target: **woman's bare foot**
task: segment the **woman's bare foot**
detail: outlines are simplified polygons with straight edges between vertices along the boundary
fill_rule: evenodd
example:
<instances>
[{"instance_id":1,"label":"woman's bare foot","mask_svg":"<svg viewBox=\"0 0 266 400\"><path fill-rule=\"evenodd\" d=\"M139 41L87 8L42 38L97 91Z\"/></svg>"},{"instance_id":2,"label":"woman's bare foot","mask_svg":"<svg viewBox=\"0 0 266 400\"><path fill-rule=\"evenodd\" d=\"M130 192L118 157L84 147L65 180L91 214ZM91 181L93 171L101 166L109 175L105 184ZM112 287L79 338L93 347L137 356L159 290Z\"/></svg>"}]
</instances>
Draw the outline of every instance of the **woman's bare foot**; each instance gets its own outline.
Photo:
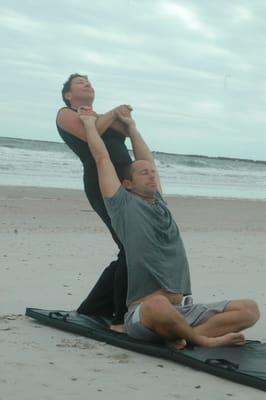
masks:
<instances>
[{"instance_id":1,"label":"woman's bare foot","mask_svg":"<svg viewBox=\"0 0 266 400\"><path fill-rule=\"evenodd\" d=\"M174 350L180 350L184 349L187 345L187 343L185 339L180 339L178 340L172 341L168 341L167 344L168 347Z\"/></svg>"},{"instance_id":2,"label":"woman's bare foot","mask_svg":"<svg viewBox=\"0 0 266 400\"><path fill-rule=\"evenodd\" d=\"M111 325L110 328L112 330L120 333L124 333L125 332L124 325L122 324L118 324L116 325Z\"/></svg>"},{"instance_id":3,"label":"woman's bare foot","mask_svg":"<svg viewBox=\"0 0 266 400\"><path fill-rule=\"evenodd\" d=\"M210 337L205 337L203 338L201 346L208 347L214 347L235 346L241 346L245 344L245 338L243 334L241 333L229 333L222 336L209 338Z\"/></svg>"}]
</instances>

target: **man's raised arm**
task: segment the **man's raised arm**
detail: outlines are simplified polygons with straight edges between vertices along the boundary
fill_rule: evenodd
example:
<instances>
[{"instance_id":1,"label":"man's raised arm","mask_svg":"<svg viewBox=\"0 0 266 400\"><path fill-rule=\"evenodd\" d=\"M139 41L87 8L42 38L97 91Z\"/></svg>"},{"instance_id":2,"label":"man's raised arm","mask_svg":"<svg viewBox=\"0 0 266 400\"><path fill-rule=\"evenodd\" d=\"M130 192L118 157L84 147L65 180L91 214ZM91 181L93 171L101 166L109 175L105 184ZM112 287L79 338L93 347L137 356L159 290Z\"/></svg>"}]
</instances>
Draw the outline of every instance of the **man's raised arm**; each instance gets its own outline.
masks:
<instances>
[{"instance_id":1,"label":"man's raised arm","mask_svg":"<svg viewBox=\"0 0 266 400\"><path fill-rule=\"evenodd\" d=\"M97 166L98 176L101 193L103 197L112 197L117 191L121 185L116 173L115 169L112 163L107 150L104 143L99 134L95 126L96 118L92 111L89 107L80 107L78 110L78 114L80 119L83 123L85 129L87 141L90 150Z\"/></svg>"},{"instance_id":2,"label":"man's raised arm","mask_svg":"<svg viewBox=\"0 0 266 400\"><path fill-rule=\"evenodd\" d=\"M158 191L162 194L162 190L159 177L154 160L152 153L136 127L136 124L130 115L128 118L123 115L117 110L116 114L119 120L126 126L129 137L132 145L132 149L134 154L135 160L145 160L151 162L154 166L155 171L156 169L156 182Z\"/></svg>"}]
</instances>

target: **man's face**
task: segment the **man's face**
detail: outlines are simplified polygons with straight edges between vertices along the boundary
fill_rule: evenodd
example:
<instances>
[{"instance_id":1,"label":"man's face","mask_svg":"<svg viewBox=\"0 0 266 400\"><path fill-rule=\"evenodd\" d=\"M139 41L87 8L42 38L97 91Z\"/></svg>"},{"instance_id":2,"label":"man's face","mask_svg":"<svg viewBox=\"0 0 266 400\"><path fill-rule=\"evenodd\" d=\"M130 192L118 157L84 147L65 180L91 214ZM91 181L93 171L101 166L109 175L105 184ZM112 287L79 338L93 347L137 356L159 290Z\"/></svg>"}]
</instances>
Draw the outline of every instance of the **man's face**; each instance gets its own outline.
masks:
<instances>
[{"instance_id":1,"label":"man's face","mask_svg":"<svg viewBox=\"0 0 266 400\"><path fill-rule=\"evenodd\" d=\"M156 181L156 171L154 166L151 162L143 160L138 160L133 163L133 169L132 180L127 182L126 188L131 191L143 197L149 197L153 198L154 195L158 189Z\"/></svg>"},{"instance_id":2,"label":"man's face","mask_svg":"<svg viewBox=\"0 0 266 400\"><path fill-rule=\"evenodd\" d=\"M70 91L66 93L66 96L72 104L75 100L82 101L84 101L84 105L88 103L88 100L91 104L93 102L95 94L91 82L85 77L74 77L71 82Z\"/></svg>"}]
</instances>

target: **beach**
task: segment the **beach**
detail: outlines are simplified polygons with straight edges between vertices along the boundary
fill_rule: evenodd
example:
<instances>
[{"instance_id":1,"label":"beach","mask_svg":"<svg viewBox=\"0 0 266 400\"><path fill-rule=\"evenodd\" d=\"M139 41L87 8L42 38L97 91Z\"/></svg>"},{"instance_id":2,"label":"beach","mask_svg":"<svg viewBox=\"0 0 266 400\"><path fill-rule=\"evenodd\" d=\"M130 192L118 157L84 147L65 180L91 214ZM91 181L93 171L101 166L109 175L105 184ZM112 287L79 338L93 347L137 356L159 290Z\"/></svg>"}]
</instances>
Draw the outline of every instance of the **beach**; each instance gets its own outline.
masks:
<instances>
[{"instance_id":1,"label":"beach","mask_svg":"<svg viewBox=\"0 0 266 400\"><path fill-rule=\"evenodd\" d=\"M1 225L0 231L1 253L0 351L1 357L0 400L63 399L158 399L224 399L228 398L262 400L266 394L261 391L234 383L168 361L131 352L42 325L24 315L26 307L74 310L93 286L103 269L116 257L117 249L109 233L97 215L91 208L83 192L79 190L10 186L0 186L0 203ZM169 207L179 226L184 242L190 264L194 302L210 302L224 299L253 298L258 302L262 317L255 326L246 331L246 338L266 341L265 247L266 239L266 201L173 196L167 198Z\"/></svg>"}]
</instances>

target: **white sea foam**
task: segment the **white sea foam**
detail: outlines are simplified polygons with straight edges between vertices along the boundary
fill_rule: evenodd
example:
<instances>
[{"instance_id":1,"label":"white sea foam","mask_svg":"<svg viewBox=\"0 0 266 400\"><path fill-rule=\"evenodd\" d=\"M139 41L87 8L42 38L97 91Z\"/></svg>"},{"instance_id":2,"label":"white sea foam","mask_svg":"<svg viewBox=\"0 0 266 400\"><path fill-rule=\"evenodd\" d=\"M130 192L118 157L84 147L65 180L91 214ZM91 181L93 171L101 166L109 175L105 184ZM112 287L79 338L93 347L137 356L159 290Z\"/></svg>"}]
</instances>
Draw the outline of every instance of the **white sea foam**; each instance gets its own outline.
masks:
<instances>
[{"instance_id":1,"label":"white sea foam","mask_svg":"<svg viewBox=\"0 0 266 400\"><path fill-rule=\"evenodd\" d=\"M212 158L206 157L178 155L159 153L155 153L155 158L165 194L189 196L223 197L255 199L266 200L266 163L253 162L245 160ZM57 143L0 138L0 185L15 185L83 189L83 171L81 161L63 144Z\"/></svg>"}]
</instances>

